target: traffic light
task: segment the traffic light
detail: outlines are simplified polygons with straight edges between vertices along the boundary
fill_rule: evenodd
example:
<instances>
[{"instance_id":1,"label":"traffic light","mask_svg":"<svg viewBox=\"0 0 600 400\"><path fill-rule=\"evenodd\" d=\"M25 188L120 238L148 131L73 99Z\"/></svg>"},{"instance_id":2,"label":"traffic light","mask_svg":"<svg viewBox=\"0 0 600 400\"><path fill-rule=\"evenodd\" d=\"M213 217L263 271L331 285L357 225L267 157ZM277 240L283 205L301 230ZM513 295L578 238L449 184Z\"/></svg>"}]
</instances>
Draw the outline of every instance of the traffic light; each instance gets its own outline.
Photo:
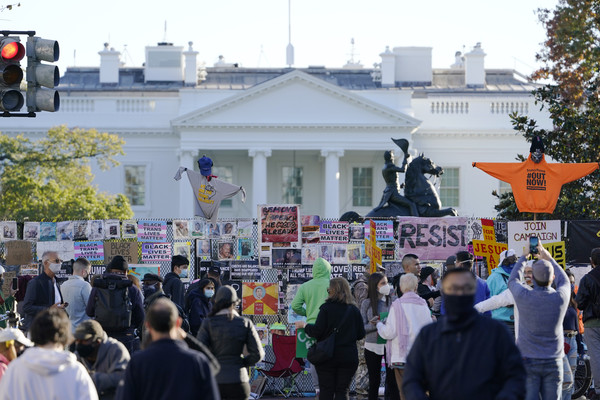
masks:
<instances>
[{"instance_id":1,"label":"traffic light","mask_svg":"<svg viewBox=\"0 0 600 400\"><path fill-rule=\"evenodd\" d=\"M8 112L13 111L18 111L23 107L24 101L23 96L20 90L20 84L23 78L23 71L19 63L25 55L25 50L18 37L5 36L0 38L0 111Z\"/></svg>"},{"instance_id":2,"label":"traffic light","mask_svg":"<svg viewBox=\"0 0 600 400\"><path fill-rule=\"evenodd\" d=\"M41 63L42 61L51 62L56 62L59 58L59 45L57 41L53 40L44 39L34 36L29 36L27 40L26 50L28 61L26 73L27 85L27 90L26 103L28 112L48 111L53 112L59 110L60 100L58 91L52 89L59 84L60 78L58 67L54 65Z\"/></svg>"}]
</instances>

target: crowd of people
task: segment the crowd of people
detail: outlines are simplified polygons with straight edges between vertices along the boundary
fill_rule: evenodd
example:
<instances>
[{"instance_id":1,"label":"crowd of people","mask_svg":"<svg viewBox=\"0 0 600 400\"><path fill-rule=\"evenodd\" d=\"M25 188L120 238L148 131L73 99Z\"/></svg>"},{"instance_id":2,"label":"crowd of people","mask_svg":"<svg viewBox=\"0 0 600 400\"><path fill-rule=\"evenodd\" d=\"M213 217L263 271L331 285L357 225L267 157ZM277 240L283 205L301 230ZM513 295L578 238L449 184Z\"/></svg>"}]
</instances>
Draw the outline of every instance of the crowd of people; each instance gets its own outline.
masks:
<instances>
[{"instance_id":1,"label":"crowd of people","mask_svg":"<svg viewBox=\"0 0 600 400\"><path fill-rule=\"evenodd\" d=\"M600 247L591 251L591 272L582 277L577 288L573 274L562 269L541 244L518 257L514 250L503 251L500 264L485 281L473 273L474 257L466 251L447 258L441 277L436 268L422 265L417 255L406 254L402 261L403 272L391 278L382 270L362 276L351 286L344 277L331 277L331 264L321 257L314 261L311 279L300 286L289 308L306 319L294 324L317 342L309 351L308 366L319 400L347 399L353 379L357 392L372 400L380 398L382 362L385 366L385 399L544 399L571 399L577 358L587 344L593 376L600 376L600 268ZM73 262L73 274L60 285L56 277L63 265L57 252L49 251L42 255L42 272L28 283L20 308L24 318L19 330L0 320L0 399L250 399L250 369L266 356L252 320L238 314L240 300L233 287L221 284L219 267L210 267L206 278L193 282L186 291L182 279L187 277L189 261L180 255L172 257L171 270L165 277L148 273L139 281L129 274L126 260L119 255L112 259L101 276L90 276L91 264L83 257ZM6 297L0 292L0 312L15 309L17 289L11 288ZM589 392L587 399L600 398L600 387Z\"/></svg>"}]
</instances>

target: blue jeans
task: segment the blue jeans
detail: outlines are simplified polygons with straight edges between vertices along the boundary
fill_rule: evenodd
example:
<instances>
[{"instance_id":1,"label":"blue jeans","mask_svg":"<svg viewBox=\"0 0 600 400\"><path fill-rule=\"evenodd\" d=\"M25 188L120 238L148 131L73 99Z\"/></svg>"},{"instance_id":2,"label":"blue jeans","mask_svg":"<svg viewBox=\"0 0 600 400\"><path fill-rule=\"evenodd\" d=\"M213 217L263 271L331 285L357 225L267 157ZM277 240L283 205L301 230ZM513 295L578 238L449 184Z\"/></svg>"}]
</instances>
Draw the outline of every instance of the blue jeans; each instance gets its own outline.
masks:
<instances>
[{"instance_id":1,"label":"blue jeans","mask_svg":"<svg viewBox=\"0 0 600 400\"><path fill-rule=\"evenodd\" d=\"M563 385L562 400L570 400L574 391L574 378L577 365L577 344L575 336L569 337L565 336L565 343L569 344L570 349L566 356L568 368L566 371L563 367L564 375L564 380L567 381L567 374L570 374L570 382L568 386Z\"/></svg>"},{"instance_id":2,"label":"blue jeans","mask_svg":"<svg viewBox=\"0 0 600 400\"><path fill-rule=\"evenodd\" d=\"M524 363L527 374L526 383L526 400L554 400L558 400L561 398L563 374L563 363L562 358L556 359L540 359L524 358Z\"/></svg>"}]
</instances>

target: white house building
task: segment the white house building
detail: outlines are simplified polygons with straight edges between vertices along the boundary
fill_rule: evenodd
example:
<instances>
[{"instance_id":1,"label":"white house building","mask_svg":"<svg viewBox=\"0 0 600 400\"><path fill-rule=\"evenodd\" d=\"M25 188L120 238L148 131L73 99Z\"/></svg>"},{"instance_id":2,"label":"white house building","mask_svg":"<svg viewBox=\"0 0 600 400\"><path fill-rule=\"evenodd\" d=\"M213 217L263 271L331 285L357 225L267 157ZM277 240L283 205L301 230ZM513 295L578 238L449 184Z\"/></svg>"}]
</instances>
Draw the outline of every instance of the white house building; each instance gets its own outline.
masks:
<instances>
[{"instance_id":1,"label":"white house building","mask_svg":"<svg viewBox=\"0 0 600 400\"><path fill-rule=\"evenodd\" d=\"M506 189L499 181L470 166L473 161L513 161L518 153L527 154L529 146L512 128L508 114L514 111L528 114L547 126L548 118L535 106L530 92L535 86L514 70L485 70L484 65L485 54L479 45L462 57L459 53L455 62L449 69L432 69L430 47L397 47L382 53L380 67L368 68L350 64L342 68L240 68L221 60L211 68L199 67L196 50L164 43L146 48L145 67L126 68L121 65L119 53L106 47L100 53L100 68L68 68L59 87L61 98L60 112L40 113L36 119L3 118L2 133L41 135L52 126L64 124L70 127L91 128L120 135L126 142L120 166L105 172L96 169L95 181L101 190L113 193L123 192L128 196L137 217L192 217L193 197L187 180L176 181L172 178L179 166L197 167L196 160L205 154L213 159L217 176L247 188L248 200L243 204L238 196L223 202L219 217L248 217L256 215L256 205L266 203L297 203L302 205L302 213L334 218L349 210L365 213L378 204L385 185L381 175L384 151L396 147L389 138L409 139L412 154L423 153L446 170L439 182L443 205L458 208L460 216L495 216L493 190Z\"/></svg>"}]
</instances>

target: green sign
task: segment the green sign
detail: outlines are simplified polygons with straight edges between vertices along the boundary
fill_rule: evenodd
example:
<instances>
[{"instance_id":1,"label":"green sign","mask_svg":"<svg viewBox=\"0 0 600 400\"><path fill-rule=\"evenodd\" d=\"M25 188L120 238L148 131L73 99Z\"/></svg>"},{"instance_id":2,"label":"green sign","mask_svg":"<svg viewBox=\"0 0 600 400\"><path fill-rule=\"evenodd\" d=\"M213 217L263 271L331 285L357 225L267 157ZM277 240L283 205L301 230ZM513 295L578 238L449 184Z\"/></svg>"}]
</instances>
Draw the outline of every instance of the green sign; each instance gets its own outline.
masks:
<instances>
[{"instance_id":1,"label":"green sign","mask_svg":"<svg viewBox=\"0 0 600 400\"><path fill-rule=\"evenodd\" d=\"M381 312L380 315L380 321L384 321L388 316L389 312ZM379 333L377 336L377 344L385 344L387 341L379 336Z\"/></svg>"},{"instance_id":2,"label":"green sign","mask_svg":"<svg viewBox=\"0 0 600 400\"><path fill-rule=\"evenodd\" d=\"M300 328L302 329L297 329L296 334L296 358L306 358L307 354L308 348L314 344L316 340L313 338L306 335L304 328Z\"/></svg>"}]
</instances>

